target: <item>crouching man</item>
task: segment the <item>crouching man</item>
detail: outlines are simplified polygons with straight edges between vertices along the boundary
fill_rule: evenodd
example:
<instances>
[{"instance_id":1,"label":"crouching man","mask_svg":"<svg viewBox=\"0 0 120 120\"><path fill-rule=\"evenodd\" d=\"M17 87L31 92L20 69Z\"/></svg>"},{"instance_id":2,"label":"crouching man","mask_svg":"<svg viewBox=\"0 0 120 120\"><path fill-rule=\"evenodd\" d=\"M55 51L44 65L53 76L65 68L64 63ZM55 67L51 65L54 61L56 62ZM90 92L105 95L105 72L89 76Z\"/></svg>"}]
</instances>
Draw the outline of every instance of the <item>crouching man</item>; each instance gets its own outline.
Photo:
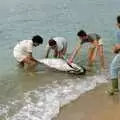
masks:
<instances>
[{"instance_id":1,"label":"crouching man","mask_svg":"<svg viewBox=\"0 0 120 120\"><path fill-rule=\"evenodd\" d=\"M33 47L36 47L43 43L43 38L41 36L37 35L35 36L33 36L32 40L23 40L18 43L17 44L14 48L13 53L13 54L20 66L26 68L26 67L29 68L36 66L39 62L32 56L32 53Z\"/></svg>"}]
</instances>

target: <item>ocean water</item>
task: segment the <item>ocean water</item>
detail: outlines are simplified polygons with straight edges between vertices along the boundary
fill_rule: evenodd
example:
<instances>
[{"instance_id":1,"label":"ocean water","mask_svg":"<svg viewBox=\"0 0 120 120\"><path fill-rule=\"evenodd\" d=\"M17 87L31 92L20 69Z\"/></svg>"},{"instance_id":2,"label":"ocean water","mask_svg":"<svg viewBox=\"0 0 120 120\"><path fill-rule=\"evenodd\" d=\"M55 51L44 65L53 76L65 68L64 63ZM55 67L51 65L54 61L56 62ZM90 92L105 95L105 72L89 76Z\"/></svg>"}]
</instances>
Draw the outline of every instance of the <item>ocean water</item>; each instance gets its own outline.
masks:
<instances>
[{"instance_id":1,"label":"ocean water","mask_svg":"<svg viewBox=\"0 0 120 120\"><path fill-rule=\"evenodd\" d=\"M96 61L95 68L94 72L91 73L84 76L77 76L58 72L49 69L44 66L39 66L37 72L28 73L24 72L17 67L16 62L13 56L13 49L16 44L19 40L27 39L31 39L32 36L37 34L41 35L44 39L44 44L34 49L33 54L36 58L43 58L44 54L44 49L48 39L54 36L61 36L65 37L68 41L68 55L72 52L73 47L76 45L77 41L76 32L81 29L84 29L88 32L93 32L100 33L104 40L104 46L106 67L106 71L108 71L109 65L113 57L112 51L112 47L115 42L115 37L116 25L116 17L120 12L119 8L120 0L96 0L92 1L88 0L50 0L52 1L44 0L13 0L9 1L5 0L0 2L0 13L1 17L0 22L0 56L1 54L0 61L0 120L52 120L59 112L60 107L71 102L71 101L76 99L82 94L94 88L98 85L108 82L109 72L100 73L97 68L99 66L99 62ZM75 61L80 62L77 64L84 65L86 62L86 49L82 49L81 57Z\"/></svg>"}]
</instances>

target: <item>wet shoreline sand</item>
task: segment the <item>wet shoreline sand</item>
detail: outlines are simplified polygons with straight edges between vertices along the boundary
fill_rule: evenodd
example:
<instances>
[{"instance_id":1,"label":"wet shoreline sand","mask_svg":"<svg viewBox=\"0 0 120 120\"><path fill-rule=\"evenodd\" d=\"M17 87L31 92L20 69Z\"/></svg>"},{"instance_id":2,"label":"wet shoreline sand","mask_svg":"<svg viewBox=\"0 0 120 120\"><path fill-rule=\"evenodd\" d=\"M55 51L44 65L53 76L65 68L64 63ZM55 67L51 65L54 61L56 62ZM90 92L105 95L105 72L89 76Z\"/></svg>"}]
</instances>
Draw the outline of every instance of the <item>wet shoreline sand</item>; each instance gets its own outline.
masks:
<instances>
[{"instance_id":1,"label":"wet shoreline sand","mask_svg":"<svg viewBox=\"0 0 120 120\"><path fill-rule=\"evenodd\" d=\"M54 120L119 120L120 118L120 113L119 115L120 109L120 94L112 96L109 96L106 92L110 86L110 84L103 84L98 87L95 88L95 89L88 92L82 95L75 101L71 102L71 103L66 105L62 107L59 114Z\"/></svg>"}]
</instances>

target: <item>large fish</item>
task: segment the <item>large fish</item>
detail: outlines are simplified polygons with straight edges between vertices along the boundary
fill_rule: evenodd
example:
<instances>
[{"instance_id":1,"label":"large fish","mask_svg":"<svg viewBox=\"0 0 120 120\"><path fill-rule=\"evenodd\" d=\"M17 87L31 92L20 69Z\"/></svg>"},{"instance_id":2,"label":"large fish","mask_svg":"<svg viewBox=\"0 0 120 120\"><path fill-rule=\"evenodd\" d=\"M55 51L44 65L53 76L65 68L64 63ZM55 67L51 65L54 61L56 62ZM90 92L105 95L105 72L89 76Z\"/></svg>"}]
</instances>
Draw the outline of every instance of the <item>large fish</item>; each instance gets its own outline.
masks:
<instances>
[{"instance_id":1,"label":"large fish","mask_svg":"<svg viewBox=\"0 0 120 120\"><path fill-rule=\"evenodd\" d=\"M51 58L46 58L44 59L39 59L39 62L43 64L49 66L47 67L53 68L57 70L70 73L75 74L82 75L86 73L86 71L84 67L80 66L77 65L73 63L69 64L64 60L62 59L57 58L59 59Z\"/></svg>"}]
</instances>

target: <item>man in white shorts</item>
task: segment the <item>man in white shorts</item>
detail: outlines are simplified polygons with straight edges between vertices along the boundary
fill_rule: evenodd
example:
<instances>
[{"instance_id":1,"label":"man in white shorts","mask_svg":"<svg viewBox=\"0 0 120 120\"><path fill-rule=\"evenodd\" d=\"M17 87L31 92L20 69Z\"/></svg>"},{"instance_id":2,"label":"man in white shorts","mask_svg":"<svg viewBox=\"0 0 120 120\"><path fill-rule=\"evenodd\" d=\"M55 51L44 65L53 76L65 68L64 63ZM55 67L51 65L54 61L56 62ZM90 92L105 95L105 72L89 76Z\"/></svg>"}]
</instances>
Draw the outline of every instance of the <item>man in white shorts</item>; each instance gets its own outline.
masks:
<instances>
[{"instance_id":1,"label":"man in white shorts","mask_svg":"<svg viewBox=\"0 0 120 120\"><path fill-rule=\"evenodd\" d=\"M43 38L41 36L37 35L35 36L33 36L32 40L25 40L21 41L18 43L17 44L14 48L13 54L19 64L23 67L25 66L26 63L28 66L34 66L38 63L39 63L32 55L32 51L33 47L36 47L43 43Z\"/></svg>"},{"instance_id":2,"label":"man in white shorts","mask_svg":"<svg viewBox=\"0 0 120 120\"><path fill-rule=\"evenodd\" d=\"M55 37L51 39L48 41L47 49L45 58L46 57L47 59L49 55L51 49L54 50L54 57L57 58L64 58L65 52L66 54L67 46L67 40L63 37Z\"/></svg>"}]
</instances>

